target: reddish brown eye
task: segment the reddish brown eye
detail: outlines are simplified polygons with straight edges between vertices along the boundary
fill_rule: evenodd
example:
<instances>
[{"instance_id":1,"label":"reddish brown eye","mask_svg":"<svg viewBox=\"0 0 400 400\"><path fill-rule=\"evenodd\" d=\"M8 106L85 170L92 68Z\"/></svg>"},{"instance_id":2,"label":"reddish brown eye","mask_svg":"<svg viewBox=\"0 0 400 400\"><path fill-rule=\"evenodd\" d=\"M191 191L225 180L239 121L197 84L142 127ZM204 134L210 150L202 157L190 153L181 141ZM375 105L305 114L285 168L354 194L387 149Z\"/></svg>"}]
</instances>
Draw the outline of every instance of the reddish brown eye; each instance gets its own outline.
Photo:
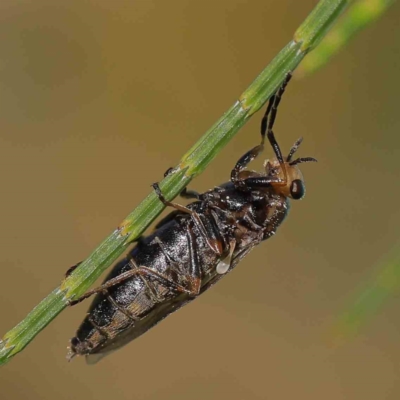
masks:
<instances>
[{"instance_id":1,"label":"reddish brown eye","mask_svg":"<svg viewBox=\"0 0 400 400\"><path fill-rule=\"evenodd\" d=\"M300 199L304 196L305 192L305 189L304 184L300 179L296 179L292 181L290 188L290 193L292 198L295 199Z\"/></svg>"}]
</instances>

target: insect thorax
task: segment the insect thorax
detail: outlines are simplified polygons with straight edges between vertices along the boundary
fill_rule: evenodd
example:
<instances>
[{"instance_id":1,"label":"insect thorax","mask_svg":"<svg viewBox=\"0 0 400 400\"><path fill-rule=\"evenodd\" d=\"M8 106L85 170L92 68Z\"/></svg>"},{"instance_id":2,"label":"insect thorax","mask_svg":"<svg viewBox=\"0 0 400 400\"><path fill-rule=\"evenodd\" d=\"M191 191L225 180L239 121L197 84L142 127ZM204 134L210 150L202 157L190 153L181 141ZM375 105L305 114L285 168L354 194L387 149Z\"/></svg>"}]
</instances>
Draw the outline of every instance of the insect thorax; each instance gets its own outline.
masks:
<instances>
[{"instance_id":1,"label":"insect thorax","mask_svg":"<svg viewBox=\"0 0 400 400\"><path fill-rule=\"evenodd\" d=\"M272 190L256 191L242 191L238 189L231 183L227 183L204 194L203 198L219 221L219 226L222 232L227 231L230 229L234 232L234 236L240 246L242 240L245 240L250 235L254 240L255 234L263 240L273 235L278 227L284 221L289 209L289 202L286 196L276 193Z\"/></svg>"}]
</instances>

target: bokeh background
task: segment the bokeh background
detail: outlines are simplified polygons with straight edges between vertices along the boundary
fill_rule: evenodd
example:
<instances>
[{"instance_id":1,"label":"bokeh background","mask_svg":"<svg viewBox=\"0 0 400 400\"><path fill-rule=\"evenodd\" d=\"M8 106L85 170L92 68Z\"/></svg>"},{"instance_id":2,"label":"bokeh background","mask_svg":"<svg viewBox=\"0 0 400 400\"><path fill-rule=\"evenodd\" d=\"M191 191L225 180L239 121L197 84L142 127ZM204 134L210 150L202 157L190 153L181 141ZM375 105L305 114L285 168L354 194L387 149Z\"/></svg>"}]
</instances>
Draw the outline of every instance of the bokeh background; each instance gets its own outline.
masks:
<instances>
[{"instance_id":1,"label":"bokeh background","mask_svg":"<svg viewBox=\"0 0 400 400\"><path fill-rule=\"evenodd\" d=\"M364 399L398 399L400 395L400 299L393 296L352 341L332 348L331 327L337 317L351 302L355 291L376 272L378 262L399 242L399 149L400 145L399 92L400 41L398 31L400 4L362 33L322 70L308 78L291 82L281 107L275 131L284 150L300 136L305 136L300 155L317 157L320 163L302 167L307 183L307 199L294 205L278 235L252 252L235 271L207 293L134 342L91 368L81 359L65 362L66 347L86 312L89 302L65 311L0 373L1 399L97 399ZM136 0L52 1L2 0L0 4L0 177L1 184L0 231L0 330L3 335L59 283L68 267L85 258L150 191L150 183L160 180L166 168L176 165L182 155L232 103L286 42L318 1L304 0L247 0L192 1ZM235 160L258 142L260 114L256 115L191 187L202 191L227 180Z\"/></svg>"}]
</instances>

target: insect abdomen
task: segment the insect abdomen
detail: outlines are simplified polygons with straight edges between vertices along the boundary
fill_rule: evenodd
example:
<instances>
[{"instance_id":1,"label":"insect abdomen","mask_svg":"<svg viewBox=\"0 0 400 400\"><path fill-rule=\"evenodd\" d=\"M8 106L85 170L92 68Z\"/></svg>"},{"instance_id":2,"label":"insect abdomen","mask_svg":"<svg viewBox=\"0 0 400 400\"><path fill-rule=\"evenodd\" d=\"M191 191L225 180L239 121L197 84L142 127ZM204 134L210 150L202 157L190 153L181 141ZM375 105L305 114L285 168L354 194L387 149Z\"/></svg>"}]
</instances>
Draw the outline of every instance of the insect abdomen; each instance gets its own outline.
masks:
<instances>
[{"instance_id":1,"label":"insect abdomen","mask_svg":"<svg viewBox=\"0 0 400 400\"><path fill-rule=\"evenodd\" d=\"M178 293L168 288L151 278L138 275L128 279L108 289L106 293L101 293L97 295L90 308L86 317L76 335L71 341L71 351L75 354L89 354L99 352L105 345L109 346L118 335L118 343L114 347L119 347L123 345L122 335L129 335L129 341L143 333L169 314L184 304L191 297L184 293ZM105 282L139 266L144 266L175 281L179 281L181 272L187 267L189 259L188 246L185 227L174 219L137 244L127 257L116 265L107 277ZM200 247L206 246L198 236L195 246ZM202 252L210 257L210 248ZM189 219L185 215L183 219Z\"/></svg>"}]
</instances>

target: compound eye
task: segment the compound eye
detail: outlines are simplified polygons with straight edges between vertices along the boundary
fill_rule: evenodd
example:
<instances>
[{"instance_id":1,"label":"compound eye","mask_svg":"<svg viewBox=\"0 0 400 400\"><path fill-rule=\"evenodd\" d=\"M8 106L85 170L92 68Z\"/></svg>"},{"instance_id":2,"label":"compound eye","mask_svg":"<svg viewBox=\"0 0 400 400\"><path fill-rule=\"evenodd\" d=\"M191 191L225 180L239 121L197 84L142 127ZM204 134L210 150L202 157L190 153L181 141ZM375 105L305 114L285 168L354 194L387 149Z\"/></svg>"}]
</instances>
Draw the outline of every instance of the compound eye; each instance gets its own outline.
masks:
<instances>
[{"instance_id":1,"label":"compound eye","mask_svg":"<svg viewBox=\"0 0 400 400\"><path fill-rule=\"evenodd\" d=\"M292 181L290 188L290 193L292 198L298 200L296 199L300 199L304 196L305 192L305 187L303 182L299 179L296 179Z\"/></svg>"}]
</instances>

